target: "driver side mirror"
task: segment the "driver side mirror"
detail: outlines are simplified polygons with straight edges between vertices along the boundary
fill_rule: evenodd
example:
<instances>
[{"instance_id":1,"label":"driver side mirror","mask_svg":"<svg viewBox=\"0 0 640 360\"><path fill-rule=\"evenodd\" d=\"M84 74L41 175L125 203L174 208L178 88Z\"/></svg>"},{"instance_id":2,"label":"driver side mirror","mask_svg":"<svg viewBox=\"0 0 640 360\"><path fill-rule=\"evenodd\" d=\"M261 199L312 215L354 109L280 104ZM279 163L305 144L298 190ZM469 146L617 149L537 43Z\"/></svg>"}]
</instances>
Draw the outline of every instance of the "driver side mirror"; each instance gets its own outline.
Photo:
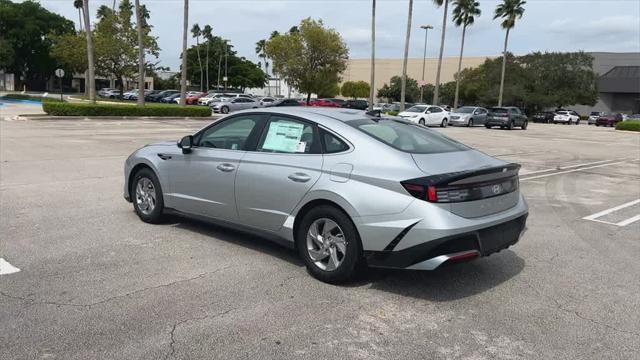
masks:
<instances>
[{"instance_id":1,"label":"driver side mirror","mask_svg":"<svg viewBox=\"0 0 640 360\"><path fill-rule=\"evenodd\" d=\"M431 110L427 110L426 113L426 114L430 114L433 112Z\"/></svg>"},{"instance_id":2,"label":"driver side mirror","mask_svg":"<svg viewBox=\"0 0 640 360\"><path fill-rule=\"evenodd\" d=\"M193 145L193 138L192 134L187 136L183 137L177 144L178 147L182 149L182 154L187 154L191 152Z\"/></svg>"}]
</instances>

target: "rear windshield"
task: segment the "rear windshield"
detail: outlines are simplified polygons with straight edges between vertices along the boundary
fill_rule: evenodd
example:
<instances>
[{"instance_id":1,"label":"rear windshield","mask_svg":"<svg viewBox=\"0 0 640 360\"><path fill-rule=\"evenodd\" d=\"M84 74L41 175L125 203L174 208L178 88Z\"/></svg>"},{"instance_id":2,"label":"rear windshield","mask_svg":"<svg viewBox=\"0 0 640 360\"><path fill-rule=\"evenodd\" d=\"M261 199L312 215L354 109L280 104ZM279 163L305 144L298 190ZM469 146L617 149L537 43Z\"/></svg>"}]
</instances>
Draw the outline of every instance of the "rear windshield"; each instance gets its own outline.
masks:
<instances>
[{"instance_id":1,"label":"rear windshield","mask_svg":"<svg viewBox=\"0 0 640 360\"><path fill-rule=\"evenodd\" d=\"M498 114L507 114L508 112L508 110L504 108L492 108L490 111L490 112Z\"/></svg>"},{"instance_id":2,"label":"rear windshield","mask_svg":"<svg viewBox=\"0 0 640 360\"><path fill-rule=\"evenodd\" d=\"M595 116L600 115L600 112L592 112L591 111L590 116Z\"/></svg>"},{"instance_id":3,"label":"rear windshield","mask_svg":"<svg viewBox=\"0 0 640 360\"><path fill-rule=\"evenodd\" d=\"M348 121L345 123L360 130L374 138L398 150L411 153L422 154L426 154L450 152L470 150L470 148L433 130L431 130L419 125L403 121L383 119L383 120L362 119Z\"/></svg>"},{"instance_id":4,"label":"rear windshield","mask_svg":"<svg viewBox=\"0 0 640 360\"><path fill-rule=\"evenodd\" d=\"M559 111L557 112L556 113L556 114L563 115L567 115L567 112L565 111Z\"/></svg>"}]
</instances>

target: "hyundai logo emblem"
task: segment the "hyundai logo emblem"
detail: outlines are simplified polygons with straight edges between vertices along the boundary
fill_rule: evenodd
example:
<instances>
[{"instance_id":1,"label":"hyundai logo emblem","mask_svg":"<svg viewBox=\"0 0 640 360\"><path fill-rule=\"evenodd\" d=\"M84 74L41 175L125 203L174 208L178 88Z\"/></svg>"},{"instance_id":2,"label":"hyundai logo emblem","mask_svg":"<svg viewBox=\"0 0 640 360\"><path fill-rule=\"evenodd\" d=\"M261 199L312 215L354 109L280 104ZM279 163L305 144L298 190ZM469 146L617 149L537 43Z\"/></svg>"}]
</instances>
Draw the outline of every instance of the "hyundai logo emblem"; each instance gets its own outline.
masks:
<instances>
[{"instance_id":1,"label":"hyundai logo emblem","mask_svg":"<svg viewBox=\"0 0 640 360\"><path fill-rule=\"evenodd\" d=\"M492 191L494 194L498 194L500 193L502 189L501 185L497 184L492 186Z\"/></svg>"}]
</instances>

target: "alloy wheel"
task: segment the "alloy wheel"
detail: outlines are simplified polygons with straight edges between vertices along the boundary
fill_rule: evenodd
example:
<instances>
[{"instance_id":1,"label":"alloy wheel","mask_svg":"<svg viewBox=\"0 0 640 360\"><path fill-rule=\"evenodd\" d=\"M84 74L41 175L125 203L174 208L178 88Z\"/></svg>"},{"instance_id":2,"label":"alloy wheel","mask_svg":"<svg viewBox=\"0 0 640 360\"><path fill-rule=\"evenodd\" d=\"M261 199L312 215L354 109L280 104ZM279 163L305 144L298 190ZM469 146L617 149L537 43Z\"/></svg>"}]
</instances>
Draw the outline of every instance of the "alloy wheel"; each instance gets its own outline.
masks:
<instances>
[{"instance_id":1,"label":"alloy wheel","mask_svg":"<svg viewBox=\"0 0 640 360\"><path fill-rule=\"evenodd\" d=\"M345 259L347 242L343 232L339 225L333 220L326 218L318 218L310 226L307 233L306 242L308 255L315 265L320 269L326 271L333 271L337 269Z\"/></svg>"},{"instance_id":2,"label":"alloy wheel","mask_svg":"<svg viewBox=\"0 0 640 360\"><path fill-rule=\"evenodd\" d=\"M153 183L149 178L145 177L141 177L138 181L136 187L136 203L139 210L145 215L150 215L154 211L156 204L156 192Z\"/></svg>"}]
</instances>

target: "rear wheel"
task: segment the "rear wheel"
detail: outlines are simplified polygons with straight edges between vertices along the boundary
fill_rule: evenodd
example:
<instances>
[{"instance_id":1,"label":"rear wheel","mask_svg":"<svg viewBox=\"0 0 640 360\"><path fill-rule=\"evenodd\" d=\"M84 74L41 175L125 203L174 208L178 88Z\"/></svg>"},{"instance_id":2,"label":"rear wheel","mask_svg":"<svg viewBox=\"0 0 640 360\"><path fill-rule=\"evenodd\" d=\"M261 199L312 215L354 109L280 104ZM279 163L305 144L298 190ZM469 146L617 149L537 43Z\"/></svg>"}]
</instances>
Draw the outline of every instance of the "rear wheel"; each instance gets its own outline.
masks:
<instances>
[{"instance_id":1,"label":"rear wheel","mask_svg":"<svg viewBox=\"0 0 640 360\"><path fill-rule=\"evenodd\" d=\"M328 205L321 205L309 211L303 218L296 235L296 242L298 250L310 274L319 280L329 283L337 283L346 281L353 277L359 264L362 260L362 250L359 236L354 224L346 214L335 207Z\"/></svg>"},{"instance_id":2,"label":"rear wheel","mask_svg":"<svg viewBox=\"0 0 640 360\"><path fill-rule=\"evenodd\" d=\"M137 172L132 183L131 196L135 212L142 221L150 223L160 223L163 217L163 210L164 206L162 190L161 186L154 172L148 168L144 168Z\"/></svg>"}]
</instances>

